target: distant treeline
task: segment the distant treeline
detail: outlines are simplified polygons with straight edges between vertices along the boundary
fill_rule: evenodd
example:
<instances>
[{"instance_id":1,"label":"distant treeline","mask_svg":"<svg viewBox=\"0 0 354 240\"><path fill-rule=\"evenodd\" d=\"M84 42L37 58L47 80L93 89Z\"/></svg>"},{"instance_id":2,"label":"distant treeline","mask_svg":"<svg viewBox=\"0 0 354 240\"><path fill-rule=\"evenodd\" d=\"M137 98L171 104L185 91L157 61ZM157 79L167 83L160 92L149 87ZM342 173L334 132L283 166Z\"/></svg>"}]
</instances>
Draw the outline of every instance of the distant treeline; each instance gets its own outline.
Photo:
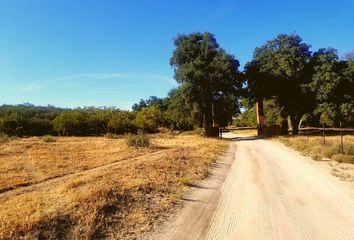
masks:
<instances>
[{"instance_id":1,"label":"distant treeline","mask_svg":"<svg viewBox=\"0 0 354 240\"><path fill-rule=\"evenodd\" d=\"M111 107L105 107L99 108L93 107L77 108L73 109L65 108L59 108L51 106L36 106L28 103L17 105L4 105L0 106L0 132L7 135L26 136L41 136L47 134L65 136L99 136L108 133L120 134L131 133L136 133L139 129L152 133L157 131L160 127L178 130L191 130L195 128L202 127L202 124L197 107L186 104L183 89L179 88L170 91L168 97L164 98L158 98L153 96L146 100L142 99L137 103L132 106L133 111L126 111ZM229 119L225 124L226 126L231 120L231 115Z\"/></svg>"}]
</instances>

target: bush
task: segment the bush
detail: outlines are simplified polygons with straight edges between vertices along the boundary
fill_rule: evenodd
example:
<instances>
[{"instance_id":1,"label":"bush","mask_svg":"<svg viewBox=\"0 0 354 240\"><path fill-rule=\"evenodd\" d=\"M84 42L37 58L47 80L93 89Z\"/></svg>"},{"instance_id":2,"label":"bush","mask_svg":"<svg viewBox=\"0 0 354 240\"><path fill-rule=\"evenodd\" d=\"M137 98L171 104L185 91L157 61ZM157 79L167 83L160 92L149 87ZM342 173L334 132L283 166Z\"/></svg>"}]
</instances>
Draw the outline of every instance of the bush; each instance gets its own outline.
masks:
<instances>
[{"instance_id":1,"label":"bush","mask_svg":"<svg viewBox=\"0 0 354 240\"><path fill-rule=\"evenodd\" d=\"M8 141L9 139L8 135L4 133L0 133L0 143L4 143Z\"/></svg>"},{"instance_id":2,"label":"bush","mask_svg":"<svg viewBox=\"0 0 354 240\"><path fill-rule=\"evenodd\" d=\"M341 145L340 143L336 143L330 148L325 151L326 158L327 157L331 157L333 155L338 154L342 154L341 149ZM354 144L350 142L344 142L343 149L343 154L346 155L354 155Z\"/></svg>"},{"instance_id":3,"label":"bush","mask_svg":"<svg viewBox=\"0 0 354 240\"><path fill-rule=\"evenodd\" d=\"M190 178L186 177L182 177L181 179L180 177L180 181L183 185L187 186L191 186L192 184L192 180Z\"/></svg>"},{"instance_id":4,"label":"bush","mask_svg":"<svg viewBox=\"0 0 354 240\"><path fill-rule=\"evenodd\" d=\"M56 138L50 135L44 135L42 138L43 142L47 142L45 143L51 142L55 142L56 140Z\"/></svg>"},{"instance_id":5,"label":"bush","mask_svg":"<svg viewBox=\"0 0 354 240\"><path fill-rule=\"evenodd\" d=\"M163 118L163 114L158 108L154 107L146 107L148 108L144 108L136 114L136 117L134 121L135 126L139 129L142 129L149 132L156 132L157 128L160 124L161 123Z\"/></svg>"},{"instance_id":6,"label":"bush","mask_svg":"<svg viewBox=\"0 0 354 240\"><path fill-rule=\"evenodd\" d=\"M202 136L204 135L204 129L202 128L197 128L193 130L193 132L195 135Z\"/></svg>"},{"instance_id":7,"label":"bush","mask_svg":"<svg viewBox=\"0 0 354 240\"><path fill-rule=\"evenodd\" d=\"M150 140L149 136L146 135L142 133L137 133L139 134L128 134L125 139L126 143L128 146L141 147L148 147L150 144Z\"/></svg>"},{"instance_id":8,"label":"bush","mask_svg":"<svg viewBox=\"0 0 354 240\"><path fill-rule=\"evenodd\" d=\"M109 132L105 134L104 133L104 137L108 139L115 139L119 137L115 134L109 133Z\"/></svg>"},{"instance_id":9,"label":"bush","mask_svg":"<svg viewBox=\"0 0 354 240\"><path fill-rule=\"evenodd\" d=\"M354 164L354 155L346 155L340 154L336 154L332 156L332 159L338 162L343 163L349 163Z\"/></svg>"}]
</instances>

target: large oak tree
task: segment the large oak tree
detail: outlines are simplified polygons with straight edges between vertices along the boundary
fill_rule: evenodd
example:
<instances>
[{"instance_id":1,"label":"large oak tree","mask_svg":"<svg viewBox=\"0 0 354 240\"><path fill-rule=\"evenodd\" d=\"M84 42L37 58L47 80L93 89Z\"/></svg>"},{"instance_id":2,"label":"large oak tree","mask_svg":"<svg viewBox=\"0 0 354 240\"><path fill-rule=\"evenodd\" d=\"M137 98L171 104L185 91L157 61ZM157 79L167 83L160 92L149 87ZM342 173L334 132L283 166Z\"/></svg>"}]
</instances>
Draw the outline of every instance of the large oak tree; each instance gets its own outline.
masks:
<instances>
[{"instance_id":1,"label":"large oak tree","mask_svg":"<svg viewBox=\"0 0 354 240\"><path fill-rule=\"evenodd\" d=\"M174 42L176 47L170 60L170 64L174 67L175 73L175 78L177 82L186 87L186 91L190 99L197 104L202 113L205 131L208 137L210 127L218 120L217 124L221 125L225 124L226 119L231 120L232 115L238 110L237 100L236 96L242 84L240 78L238 78L238 72L239 62L235 58L220 47L213 34L207 32L205 33L194 33L186 35L179 35ZM226 105L230 106L230 102L235 107L230 110ZM219 121L222 115L223 121Z\"/></svg>"},{"instance_id":2,"label":"large oak tree","mask_svg":"<svg viewBox=\"0 0 354 240\"><path fill-rule=\"evenodd\" d=\"M302 41L301 37L297 35L291 35L280 34L276 38L266 42L263 46L255 49L252 61L247 64L245 68L249 87L252 97L258 100L265 98L274 98L280 106L284 117L289 116L292 124L293 134L298 134L298 126L302 116L307 112L311 112L314 107L314 96L308 84L311 82L312 70L310 62L311 58L310 46Z\"/></svg>"}]
</instances>

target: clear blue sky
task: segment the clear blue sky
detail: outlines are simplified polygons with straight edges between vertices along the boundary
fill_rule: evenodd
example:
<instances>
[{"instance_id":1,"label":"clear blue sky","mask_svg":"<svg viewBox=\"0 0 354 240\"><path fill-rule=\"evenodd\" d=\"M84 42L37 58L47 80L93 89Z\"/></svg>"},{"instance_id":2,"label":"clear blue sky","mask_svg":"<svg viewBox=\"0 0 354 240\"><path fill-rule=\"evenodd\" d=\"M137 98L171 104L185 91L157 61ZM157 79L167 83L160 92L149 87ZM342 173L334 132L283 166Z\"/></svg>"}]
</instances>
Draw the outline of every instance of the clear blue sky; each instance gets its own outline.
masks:
<instances>
[{"instance_id":1,"label":"clear blue sky","mask_svg":"<svg viewBox=\"0 0 354 240\"><path fill-rule=\"evenodd\" d=\"M214 33L220 45L239 59L242 65L251 59L254 48L281 33L296 33L313 46L312 50L329 46L337 48L341 54L354 50L354 0L299 0L295 1L285 0L232 0L228 1L214 0L180 0L176 1L154 0L134 0L126 1L114 0L0 0L0 104L17 104L28 102L38 105L50 104L62 107L95 106L116 106L123 109L129 109L133 103L153 95L165 97L169 89L177 85L173 79L173 72L169 64L169 59L174 48L173 39L179 33L188 33L198 31L208 31Z\"/></svg>"}]
</instances>

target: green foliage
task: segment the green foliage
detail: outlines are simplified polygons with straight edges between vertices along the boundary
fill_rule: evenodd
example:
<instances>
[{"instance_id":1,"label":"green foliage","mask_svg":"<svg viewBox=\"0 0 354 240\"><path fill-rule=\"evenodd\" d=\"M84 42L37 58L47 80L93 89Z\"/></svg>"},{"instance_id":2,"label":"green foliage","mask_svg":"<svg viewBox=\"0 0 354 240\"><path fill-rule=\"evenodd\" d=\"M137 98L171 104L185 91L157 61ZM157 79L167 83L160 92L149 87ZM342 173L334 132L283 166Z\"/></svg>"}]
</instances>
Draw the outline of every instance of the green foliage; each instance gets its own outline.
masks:
<instances>
[{"instance_id":1,"label":"green foliage","mask_svg":"<svg viewBox=\"0 0 354 240\"><path fill-rule=\"evenodd\" d=\"M53 125L54 129L58 132L58 134L63 136L74 135L88 135L88 125L86 121L84 120L86 119L85 114L81 111L67 111L59 114L53 121Z\"/></svg>"},{"instance_id":2,"label":"green foliage","mask_svg":"<svg viewBox=\"0 0 354 240\"><path fill-rule=\"evenodd\" d=\"M111 111L104 110L92 108L93 109L88 109L88 111L84 111L83 114L84 114L86 118L85 123L89 129L87 134L93 133L96 135L102 135L102 134L107 132L108 130L108 122L110 121L111 117Z\"/></svg>"},{"instance_id":3,"label":"green foliage","mask_svg":"<svg viewBox=\"0 0 354 240\"><path fill-rule=\"evenodd\" d=\"M134 125L139 129L141 129L150 132L155 132L157 131L157 127L162 123L163 119L163 114L158 108L153 106L154 107L147 107L142 109L141 111L137 112L136 117L134 120Z\"/></svg>"},{"instance_id":4,"label":"green foliage","mask_svg":"<svg viewBox=\"0 0 354 240\"><path fill-rule=\"evenodd\" d=\"M168 121L173 129L184 130L191 130L200 123L200 118L198 109L196 105L192 103L188 97L187 90L187 86L180 86L179 88L173 89L169 92L169 103L167 111L167 115Z\"/></svg>"},{"instance_id":5,"label":"green foliage","mask_svg":"<svg viewBox=\"0 0 354 240\"><path fill-rule=\"evenodd\" d=\"M120 111L118 112L114 112L108 122L108 127L110 131L116 134L119 134L131 132L133 130L133 126L132 122L134 118L134 114L130 112L126 111Z\"/></svg>"},{"instance_id":6,"label":"green foliage","mask_svg":"<svg viewBox=\"0 0 354 240\"><path fill-rule=\"evenodd\" d=\"M294 134L298 134L298 125L301 119L304 114L313 110L314 106L313 95L308 86L311 81L311 72L309 72L309 63L311 59L311 55L308 44L302 43L301 37L297 35L291 35L279 34L276 38L269 41L261 47L255 49L254 53L253 60L245 66L249 89L250 96L255 99L270 98L275 98L281 109L283 116L290 116Z\"/></svg>"},{"instance_id":7,"label":"green foliage","mask_svg":"<svg viewBox=\"0 0 354 240\"><path fill-rule=\"evenodd\" d=\"M125 139L126 143L128 146L139 147L148 147L150 144L150 140L149 136L144 134L141 132L137 133L139 134L130 134L126 135Z\"/></svg>"},{"instance_id":8,"label":"green foliage","mask_svg":"<svg viewBox=\"0 0 354 240\"><path fill-rule=\"evenodd\" d=\"M133 111L139 111L146 107L150 107L154 106L158 108L162 111L164 111L167 109L168 105L167 103L168 99L164 98L159 98L155 96L150 96L148 99L144 100L145 99L140 99L140 102L133 105L132 108Z\"/></svg>"},{"instance_id":9,"label":"green foliage","mask_svg":"<svg viewBox=\"0 0 354 240\"><path fill-rule=\"evenodd\" d=\"M242 106L244 110L240 113L234 121L233 123L235 126L242 127L256 127L257 125L256 118L256 114L254 104L252 104L252 102L245 98L244 97L241 101ZM263 103L264 107L265 119L265 125L269 126L272 125L277 124L275 125L280 125L283 119L281 116L280 112L281 112L279 107L275 100L265 100Z\"/></svg>"},{"instance_id":10,"label":"green foliage","mask_svg":"<svg viewBox=\"0 0 354 240\"><path fill-rule=\"evenodd\" d=\"M246 110L240 113L234 121L233 124L238 127L255 127L257 126L255 109L249 109L251 110Z\"/></svg>"},{"instance_id":11,"label":"green foliage","mask_svg":"<svg viewBox=\"0 0 354 240\"><path fill-rule=\"evenodd\" d=\"M36 107L30 104L22 104L14 106L10 105L4 105L0 106L0 131L1 131L11 136L17 135L18 136L40 136L47 133L53 134L54 132L51 122L61 110L50 106L46 107Z\"/></svg>"},{"instance_id":12,"label":"green foliage","mask_svg":"<svg viewBox=\"0 0 354 240\"><path fill-rule=\"evenodd\" d=\"M350 60L346 61L339 61L336 49L328 48L330 49L321 49L316 52L313 57L314 71L310 85L311 89L315 92L316 102L316 108L314 112L315 116L318 116L321 124L325 124L329 126L332 126L341 121L350 125L354 117L353 106L354 100L352 92L354 88L353 77L351 70L352 64Z\"/></svg>"},{"instance_id":13,"label":"green foliage","mask_svg":"<svg viewBox=\"0 0 354 240\"><path fill-rule=\"evenodd\" d=\"M182 184L186 186L191 186L192 184L192 180L190 178L186 177L182 177L179 179Z\"/></svg>"},{"instance_id":14,"label":"green foliage","mask_svg":"<svg viewBox=\"0 0 354 240\"><path fill-rule=\"evenodd\" d=\"M241 87L242 82L238 76L238 72L239 62L232 56L219 47L214 35L206 32L207 33L194 33L187 35L179 35L175 40L175 49L170 61L175 70L175 77L176 81L185 87L187 95L191 102L196 103L202 115L203 123L207 136L212 122L218 120L224 120L218 124L223 124L230 121L232 116L237 109L230 112L225 105L233 101L235 108L237 100L236 96L237 92Z\"/></svg>"},{"instance_id":15,"label":"green foliage","mask_svg":"<svg viewBox=\"0 0 354 240\"><path fill-rule=\"evenodd\" d=\"M265 121L265 125L269 126L274 125L281 125L281 122L284 120L282 116L281 115L281 110L279 106L275 100L273 100L269 99L271 100L266 100L263 102L264 108Z\"/></svg>"},{"instance_id":16,"label":"green foliage","mask_svg":"<svg viewBox=\"0 0 354 240\"><path fill-rule=\"evenodd\" d=\"M55 142L56 141L55 137L54 137L50 135L45 135L42 137L42 141L47 143L51 142Z\"/></svg>"}]
</instances>

